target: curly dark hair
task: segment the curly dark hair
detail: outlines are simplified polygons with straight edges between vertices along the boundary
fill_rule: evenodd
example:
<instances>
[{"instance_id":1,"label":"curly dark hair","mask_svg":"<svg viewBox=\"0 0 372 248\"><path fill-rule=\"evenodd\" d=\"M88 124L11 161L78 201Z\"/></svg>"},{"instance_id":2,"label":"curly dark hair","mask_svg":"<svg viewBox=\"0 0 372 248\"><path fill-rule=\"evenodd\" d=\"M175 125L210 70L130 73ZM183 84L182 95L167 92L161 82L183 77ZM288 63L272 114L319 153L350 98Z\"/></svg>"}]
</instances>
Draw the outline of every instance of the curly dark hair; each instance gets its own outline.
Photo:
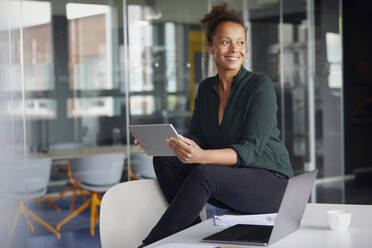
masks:
<instances>
[{"instance_id":1,"label":"curly dark hair","mask_svg":"<svg viewBox=\"0 0 372 248\"><path fill-rule=\"evenodd\" d=\"M233 22L239 24L243 27L246 32L247 28L244 24L242 17L239 15L233 10L228 10L228 6L227 3L222 3L217 5L213 6L211 11L205 15L201 22L204 26L207 32L207 39L208 43L212 43L212 39L215 33L216 29L218 25L224 22Z\"/></svg>"}]
</instances>

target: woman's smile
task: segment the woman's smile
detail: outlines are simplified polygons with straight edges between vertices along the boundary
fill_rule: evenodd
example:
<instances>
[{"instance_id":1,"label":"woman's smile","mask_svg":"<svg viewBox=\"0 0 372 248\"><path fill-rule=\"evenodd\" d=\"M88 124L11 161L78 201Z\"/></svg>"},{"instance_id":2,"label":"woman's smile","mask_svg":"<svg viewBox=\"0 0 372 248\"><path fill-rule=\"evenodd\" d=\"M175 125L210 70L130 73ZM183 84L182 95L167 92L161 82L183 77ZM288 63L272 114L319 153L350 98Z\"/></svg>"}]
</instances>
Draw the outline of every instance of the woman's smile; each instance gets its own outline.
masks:
<instances>
[{"instance_id":1,"label":"woman's smile","mask_svg":"<svg viewBox=\"0 0 372 248\"><path fill-rule=\"evenodd\" d=\"M233 62L239 61L240 57L234 56L225 56L226 59Z\"/></svg>"}]
</instances>

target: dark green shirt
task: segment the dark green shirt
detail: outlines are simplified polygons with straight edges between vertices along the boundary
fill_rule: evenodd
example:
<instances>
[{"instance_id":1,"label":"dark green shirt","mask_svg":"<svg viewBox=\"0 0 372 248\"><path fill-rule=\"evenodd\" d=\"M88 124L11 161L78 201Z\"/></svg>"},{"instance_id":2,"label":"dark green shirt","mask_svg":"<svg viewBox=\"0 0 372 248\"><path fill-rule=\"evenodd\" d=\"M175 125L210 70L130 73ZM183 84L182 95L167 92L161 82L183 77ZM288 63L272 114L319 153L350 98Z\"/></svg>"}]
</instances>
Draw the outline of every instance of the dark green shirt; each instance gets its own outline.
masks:
<instances>
[{"instance_id":1,"label":"dark green shirt","mask_svg":"<svg viewBox=\"0 0 372 248\"><path fill-rule=\"evenodd\" d=\"M202 149L213 149L232 148L237 152L238 160L235 167L253 167L266 169L287 177L293 176L293 172L290 164L288 152L283 143L279 137L280 132L277 126L277 108L276 95L273 83L270 79L264 76L248 71L242 67L238 73L233 79L231 86L230 94L225 108L223 117L220 126L218 120L219 102L220 102L217 85L218 85L218 75L206 79L200 84L195 102L195 107L190 126L190 131L188 136L196 142Z\"/></svg>"}]
</instances>

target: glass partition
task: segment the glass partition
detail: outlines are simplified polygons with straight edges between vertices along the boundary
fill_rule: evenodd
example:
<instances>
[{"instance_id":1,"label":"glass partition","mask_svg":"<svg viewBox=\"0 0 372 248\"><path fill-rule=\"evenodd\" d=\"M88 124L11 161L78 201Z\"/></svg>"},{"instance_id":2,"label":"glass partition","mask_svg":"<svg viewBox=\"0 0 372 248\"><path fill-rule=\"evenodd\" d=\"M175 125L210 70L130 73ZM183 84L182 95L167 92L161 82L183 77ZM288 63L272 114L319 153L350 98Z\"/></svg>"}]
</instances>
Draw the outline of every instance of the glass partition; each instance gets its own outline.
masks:
<instances>
[{"instance_id":1,"label":"glass partition","mask_svg":"<svg viewBox=\"0 0 372 248\"><path fill-rule=\"evenodd\" d=\"M172 123L178 131L182 133L186 132L192 111L197 86L208 73L205 65L207 60L203 33L199 18L208 10L208 2L192 1L185 2L179 1L155 1L147 4L134 1L126 1L128 26L127 32L128 38L128 61L130 61L128 71L129 84L130 124L157 123Z\"/></svg>"},{"instance_id":2,"label":"glass partition","mask_svg":"<svg viewBox=\"0 0 372 248\"><path fill-rule=\"evenodd\" d=\"M23 22L22 38L19 31L11 30L12 36L17 38L12 44L12 50L20 49L23 51L22 58L18 55L13 60L24 62L23 73L15 73L15 77L23 77L24 85L12 85L14 92L19 96L24 95L25 99L19 98L8 104L8 108L16 118L21 120L24 111L27 119L28 150L34 157L41 153L46 153L65 144L78 144L88 147L93 147L121 145L123 153L126 134L125 129L125 88L123 78L123 43L121 11L123 6L121 1L103 1L99 3L86 1L82 4L77 1L60 3L60 1L21 1L24 11L18 13L18 20Z\"/></svg>"},{"instance_id":3,"label":"glass partition","mask_svg":"<svg viewBox=\"0 0 372 248\"><path fill-rule=\"evenodd\" d=\"M146 163L146 170L152 167L151 159L143 157L133 145L133 138L128 132L127 124L172 123L181 134L187 132L198 86L203 79L216 73L212 60L206 52L205 34L199 21L218 0L198 1L164 0L142 1L131 0L71 1L49 0L45 1L15 0L0 2L0 134L1 155L0 184L8 177L7 160L18 159L25 161L32 157L49 156L56 150L65 150L66 157L76 149L93 149L92 155L100 151L111 153L125 153L134 157L130 170L132 178L153 177L153 173L137 169ZM282 137L289 151L295 174L315 168L319 169L317 188L313 195L313 202L344 202L343 178L344 174L342 126L343 87L341 66L343 62L340 23L342 19L340 0L325 1L265 0L233 0L228 2L230 7L242 15L248 28L247 45L248 50L245 63L247 69L266 75L273 80L278 98L278 122ZM0 227L7 230L15 213L16 201L6 198L3 184L0 188L0 196L8 201L0 201L1 211L7 214ZM27 228L17 230L19 246L23 247L28 235ZM1 248L8 237L0 236ZM52 182L58 172L52 170ZM125 170L122 180L129 180ZM64 174L61 186L67 180ZM25 176L17 179L25 181Z\"/></svg>"},{"instance_id":4,"label":"glass partition","mask_svg":"<svg viewBox=\"0 0 372 248\"><path fill-rule=\"evenodd\" d=\"M248 28L246 66L250 70L269 76L274 81L278 100L278 122L282 137L289 151L293 166L296 174L315 168L319 169L319 178L343 176L342 167L342 144L341 133L342 99L340 98L342 90L342 74L340 70L342 55L338 25L341 15L339 9L339 1L333 1L327 5L310 0L304 2L296 1L272 1L236 0L229 2L229 6L242 15ZM173 123L180 132L188 129L188 121L193 109L193 102L198 83L203 79L216 73L212 63L205 51L205 42L200 20L209 8L220 1L208 1L203 7L201 3L159 0L146 4L127 1L128 37L129 85L130 123ZM331 63L318 55L330 54ZM191 7L199 13L186 11ZM335 142L341 145L333 146L327 145ZM333 136L324 140L324 134ZM324 15L333 9L332 15ZM332 131L327 128L332 126L336 128ZM323 70L329 66L330 72ZM333 108L333 114L328 113ZM325 102L333 103L324 105ZM182 12L177 11L182 8Z\"/></svg>"},{"instance_id":5,"label":"glass partition","mask_svg":"<svg viewBox=\"0 0 372 248\"><path fill-rule=\"evenodd\" d=\"M23 39L28 39L28 36L22 32L22 9L29 3L16 0L17 1L1 1L0 4L0 148L0 199L0 210L3 216L0 225L0 247L26 247L29 234L24 221L20 223L19 228L12 230L11 228L18 209L18 200L12 196L9 192L27 179L27 175L20 173L14 176L13 169L17 160L21 162L19 167L24 168L23 163L26 159L27 155L26 127L24 101L24 75L33 71L44 70L43 66L37 67L29 56L24 54L22 50ZM34 56L36 53L36 46L29 43L30 47L34 46ZM28 58L28 65L22 62ZM43 85L48 84L44 77ZM33 87L37 88L39 86L34 83Z\"/></svg>"},{"instance_id":6,"label":"glass partition","mask_svg":"<svg viewBox=\"0 0 372 248\"><path fill-rule=\"evenodd\" d=\"M278 100L278 122L282 137L290 154L291 161L296 174L313 169L319 169L317 185L318 190L314 191L312 200L319 202L344 202L343 182L344 169L343 160L342 117L343 113L342 86L343 85L341 68L342 60L342 52L340 22L341 18L340 1L317 2L312 0L304 1L251 1L241 1L249 29L248 40L249 47L247 64L252 70L269 76L276 85ZM240 1L234 1L238 7Z\"/></svg>"},{"instance_id":7,"label":"glass partition","mask_svg":"<svg viewBox=\"0 0 372 248\"><path fill-rule=\"evenodd\" d=\"M187 132L195 98L195 94L199 83L208 75L208 58L206 54L204 36L200 22L202 15L208 11L208 1L154 1L148 2L126 1L126 10L128 46L126 47L128 56L128 68L127 72L129 88L129 124L164 123L172 123L179 133ZM131 137L130 143L134 142ZM133 167L137 167L134 162ZM137 171L138 175L142 173Z\"/></svg>"},{"instance_id":8,"label":"glass partition","mask_svg":"<svg viewBox=\"0 0 372 248\"><path fill-rule=\"evenodd\" d=\"M3 200L0 204L0 209L5 216L0 227L0 247L29 247L30 230L24 217L15 218L19 202L10 192L14 188L18 188L32 184L31 174L20 173L14 178L14 168L27 169L30 159L47 157L63 164L60 159L69 159L78 148L86 154L94 155L98 153L124 153L126 100L123 76L123 36L122 1L83 1L60 1L54 0L46 1L16 0L16 1L0 1L0 99L2 103L0 109L0 142L2 159L0 163L0 195ZM47 193L61 190L66 182L67 174L55 175L61 173L53 166ZM36 203L25 201L25 206L33 209ZM123 171L123 180L127 180L127 173ZM13 229L14 222L17 227Z\"/></svg>"},{"instance_id":9,"label":"glass partition","mask_svg":"<svg viewBox=\"0 0 372 248\"><path fill-rule=\"evenodd\" d=\"M314 136L315 142L314 147L315 167L320 169L320 177L323 180L318 180L317 187L317 195L316 202L322 202L345 203L345 181L344 130L343 124L344 122L343 77L342 66L343 62L342 37L342 14L341 7L342 1L333 0L329 1L312 2L313 5L308 8L308 13L312 12L314 17L313 22L314 26L313 35L314 39L313 48L312 68L314 87L313 91L314 97L314 124L315 129Z\"/></svg>"},{"instance_id":10,"label":"glass partition","mask_svg":"<svg viewBox=\"0 0 372 248\"><path fill-rule=\"evenodd\" d=\"M12 44L12 50L22 49L24 54L15 56L14 60L18 63L22 60L24 64L22 73L15 73L15 77L23 77L24 81L23 85L12 84L15 94L21 95L24 90L25 102L20 98L8 104L8 108L16 118L21 118L24 110L28 121L27 126L31 129L28 133L29 149L32 153L47 152L50 148L65 143L78 143L91 146L113 145L113 139L112 130L120 130L120 144L124 144L125 136L125 110L124 83L122 79L122 55L118 50L122 51L121 24L118 18L121 2L94 4L70 2L62 4L56 1L21 1L24 10L18 20L23 22L22 38L18 30L11 30L12 37L17 37Z\"/></svg>"},{"instance_id":11,"label":"glass partition","mask_svg":"<svg viewBox=\"0 0 372 248\"><path fill-rule=\"evenodd\" d=\"M110 7L106 5L66 3L66 14L68 22L69 68L69 88L72 90L110 90L116 88L112 79L112 55L111 32L111 18Z\"/></svg>"}]
</instances>

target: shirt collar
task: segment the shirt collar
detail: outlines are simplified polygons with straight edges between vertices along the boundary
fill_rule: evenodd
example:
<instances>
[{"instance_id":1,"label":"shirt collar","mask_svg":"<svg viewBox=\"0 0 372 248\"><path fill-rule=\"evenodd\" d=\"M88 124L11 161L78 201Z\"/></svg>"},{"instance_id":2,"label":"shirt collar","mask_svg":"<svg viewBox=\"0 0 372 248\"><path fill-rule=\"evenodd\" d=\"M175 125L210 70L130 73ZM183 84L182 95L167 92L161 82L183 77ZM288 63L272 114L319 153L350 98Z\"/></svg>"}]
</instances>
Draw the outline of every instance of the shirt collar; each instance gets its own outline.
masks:
<instances>
[{"instance_id":1,"label":"shirt collar","mask_svg":"<svg viewBox=\"0 0 372 248\"><path fill-rule=\"evenodd\" d=\"M244 76L247 71L242 65L240 69L238 72L233 78L231 85L231 88L234 88L236 84L240 82L240 81ZM214 77L214 83L212 88L218 95L218 80L219 82L218 72Z\"/></svg>"}]
</instances>

